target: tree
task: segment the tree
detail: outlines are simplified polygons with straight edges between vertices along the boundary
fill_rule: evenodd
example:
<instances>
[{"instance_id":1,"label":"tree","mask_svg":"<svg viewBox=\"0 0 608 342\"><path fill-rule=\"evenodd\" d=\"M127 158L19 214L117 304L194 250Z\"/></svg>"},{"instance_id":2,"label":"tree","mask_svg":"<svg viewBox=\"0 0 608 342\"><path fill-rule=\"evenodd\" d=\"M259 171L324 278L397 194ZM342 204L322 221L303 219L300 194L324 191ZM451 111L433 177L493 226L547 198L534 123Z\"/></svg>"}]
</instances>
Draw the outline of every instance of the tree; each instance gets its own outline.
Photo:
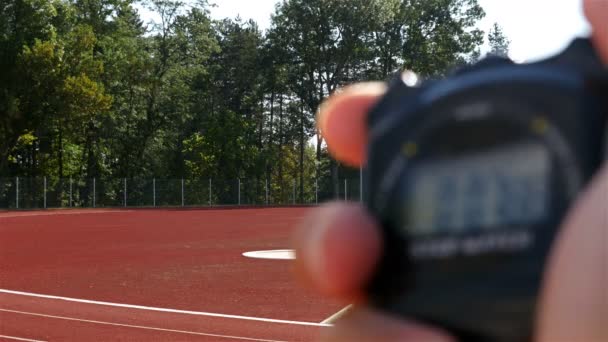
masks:
<instances>
[{"instance_id":1,"label":"tree","mask_svg":"<svg viewBox=\"0 0 608 342\"><path fill-rule=\"evenodd\" d=\"M9 80L4 91L0 91L4 95L2 101L7 111L3 117L8 122L1 150L0 171L10 165L14 173L35 176L42 174L64 176L64 142L68 145L87 134L79 128L88 127L109 108L111 97L106 94L99 77L103 70L103 64L94 57L96 38L89 25L78 25L73 16L74 11L66 2L15 1L3 9L13 27L5 33L13 38L12 44L3 44L2 52L5 70L1 74Z\"/></svg>"},{"instance_id":2,"label":"tree","mask_svg":"<svg viewBox=\"0 0 608 342\"><path fill-rule=\"evenodd\" d=\"M143 36L143 32L139 32L139 24L130 16L125 16L124 25L127 35L123 37L124 44L111 51L116 53L113 65L121 72L113 75L118 78L113 83L120 96L110 128L115 127L120 133L106 131L110 138L118 135L121 139L107 139L114 144L115 158L115 171L122 177L148 176L173 177L184 175L184 163L181 152L183 148L182 142L188 135L187 131L194 114L196 85L207 72L206 61L217 48L212 23L204 4L186 10L183 2L166 0L155 0L148 3L149 8L160 16L160 21L154 24L149 36Z\"/></svg>"},{"instance_id":3,"label":"tree","mask_svg":"<svg viewBox=\"0 0 608 342\"><path fill-rule=\"evenodd\" d=\"M509 51L510 41L503 32L502 28L495 22L488 34L488 38L490 47L490 52L487 54L502 57L508 57Z\"/></svg>"},{"instance_id":4,"label":"tree","mask_svg":"<svg viewBox=\"0 0 608 342\"><path fill-rule=\"evenodd\" d=\"M22 76L18 67L24 48L31 47L37 41L46 41L54 39L57 34L58 15L59 9L62 5L59 1L37 0L30 0L16 1L0 2L0 56L0 174L8 174L9 162L9 155L22 134L29 132L40 124L40 113L34 113L24 108L23 97L27 98L29 90L24 84Z\"/></svg>"},{"instance_id":5,"label":"tree","mask_svg":"<svg viewBox=\"0 0 608 342\"><path fill-rule=\"evenodd\" d=\"M483 43L483 32L474 27L486 14L476 0L412 0L405 2L409 5L405 11L405 19L402 56L404 68L414 71L424 76L441 76L457 65L464 64L470 55L475 53L477 47Z\"/></svg>"},{"instance_id":6,"label":"tree","mask_svg":"<svg viewBox=\"0 0 608 342\"><path fill-rule=\"evenodd\" d=\"M274 14L269 38L273 45L282 49L288 74L289 90L304 104L302 136L313 135L312 122L322 100L344 85L354 82L380 78L384 79L397 69L405 68L414 70L423 75L440 75L456 64L463 63L483 40L483 33L473 27L485 14L476 0L403 0L399 1L359 0L346 2L339 0L288 0L280 4ZM338 163L332 162L332 173L334 192L338 193ZM321 131L317 143L317 161L321 160L323 140Z\"/></svg>"},{"instance_id":7,"label":"tree","mask_svg":"<svg viewBox=\"0 0 608 342\"><path fill-rule=\"evenodd\" d=\"M272 45L283 50L280 55L285 57L289 89L298 98L294 101L300 102L299 120L293 122L299 122L300 168L302 176L304 151L307 140L315 133L313 124L315 115L322 100L341 86L353 80L352 76L356 71L367 50L364 37L369 31L369 18L374 16L377 1L369 1L359 0L348 2L337 0L293 0L284 2L276 9L270 35ZM317 159L321 158L322 135L318 135L317 148ZM337 164L334 163L333 176L337 186ZM304 188L301 175L300 180L300 189Z\"/></svg>"},{"instance_id":8,"label":"tree","mask_svg":"<svg viewBox=\"0 0 608 342\"><path fill-rule=\"evenodd\" d=\"M342 188L338 178L351 176L356 172L330 158L324 146L322 132L317 132L314 123L321 101L352 82L387 79L392 73L406 68L428 77L440 77L453 66L475 59L484 35L474 26L484 14L476 0L284 0L276 7L270 30L263 34L254 21L210 19L207 1L189 2L174 0L146 0L145 5L159 16L158 22L146 27L133 6L137 0L5 0L0 7L0 74L0 176L96 177L100 178L171 177L246 179L249 199L262 193L266 182L269 186L271 200L290 203L297 192L300 201L311 200L312 178L331 177L331 181L319 181L322 193L334 198ZM99 185L100 194L118 194L117 182L102 181Z\"/></svg>"},{"instance_id":9,"label":"tree","mask_svg":"<svg viewBox=\"0 0 608 342\"><path fill-rule=\"evenodd\" d=\"M214 39L219 47L211 53L207 66L207 72L199 76L193 88L196 94L192 112L193 118L187 130L188 152L186 159L188 173L203 176L202 171L208 176L220 175L223 177L236 179L245 175L257 174L261 147L256 131L260 129L262 94L260 89L262 81L259 66L262 35L255 23L226 19L214 23ZM191 160L192 153L201 155L200 160L214 160L215 171L209 174L210 169L206 166L193 167ZM193 149L192 141L204 141L208 143Z\"/></svg>"}]
</instances>

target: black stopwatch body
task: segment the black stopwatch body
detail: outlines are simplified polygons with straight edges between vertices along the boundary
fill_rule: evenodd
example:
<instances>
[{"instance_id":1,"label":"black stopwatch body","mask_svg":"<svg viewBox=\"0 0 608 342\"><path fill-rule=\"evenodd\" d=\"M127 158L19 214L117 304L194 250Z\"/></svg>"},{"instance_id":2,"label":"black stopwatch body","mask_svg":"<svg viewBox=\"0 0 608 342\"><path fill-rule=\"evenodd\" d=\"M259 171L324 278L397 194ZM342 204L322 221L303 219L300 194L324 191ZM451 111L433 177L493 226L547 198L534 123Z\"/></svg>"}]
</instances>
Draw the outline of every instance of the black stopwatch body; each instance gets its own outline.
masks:
<instances>
[{"instance_id":1,"label":"black stopwatch body","mask_svg":"<svg viewBox=\"0 0 608 342\"><path fill-rule=\"evenodd\" d=\"M537 296L548 254L564 216L602 161L605 138L608 89L604 70L588 40L578 39L560 55L538 63L517 65L505 59L492 58L457 72L446 79L424 83L419 87L409 87L399 79L394 80L385 96L369 115L370 142L365 177L365 199L367 207L382 225L386 250L368 289L373 305L389 312L439 325L463 340L498 341L527 341L532 335Z\"/></svg>"}]
</instances>

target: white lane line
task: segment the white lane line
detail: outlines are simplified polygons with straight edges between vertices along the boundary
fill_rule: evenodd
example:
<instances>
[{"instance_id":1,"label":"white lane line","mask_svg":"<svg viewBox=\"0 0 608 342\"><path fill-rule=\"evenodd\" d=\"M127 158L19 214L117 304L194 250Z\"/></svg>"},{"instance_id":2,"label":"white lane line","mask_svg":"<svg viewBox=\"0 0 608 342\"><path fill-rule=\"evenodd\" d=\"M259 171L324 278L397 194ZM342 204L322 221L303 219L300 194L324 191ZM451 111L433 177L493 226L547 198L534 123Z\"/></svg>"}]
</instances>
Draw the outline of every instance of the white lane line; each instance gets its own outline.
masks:
<instances>
[{"instance_id":1,"label":"white lane line","mask_svg":"<svg viewBox=\"0 0 608 342\"><path fill-rule=\"evenodd\" d=\"M0 311L5 312L34 316L57 319L82 322L96 324L131 328L149 330L194 335L231 339L236 339L260 342L286 342L288 341L274 340L260 339L236 336L214 334L190 331L167 329L154 327L133 325L101 321L80 319L70 317L49 315L29 312L18 311L14 310L0 309Z\"/></svg>"},{"instance_id":2,"label":"white lane line","mask_svg":"<svg viewBox=\"0 0 608 342\"><path fill-rule=\"evenodd\" d=\"M72 298L23 292L4 289L0 289L0 293L3 293L22 296L40 298L57 300L71 302L81 303L114 307L152 311L170 313L223 318L263 322L270 323L323 327L332 325L320 323L284 320L244 316L214 313L173 309L143 306L99 301Z\"/></svg>"},{"instance_id":3,"label":"white lane line","mask_svg":"<svg viewBox=\"0 0 608 342\"><path fill-rule=\"evenodd\" d=\"M351 304L342 309L328 318L321 322L321 324L326 324L331 325L333 324L342 317L350 311L351 311L353 307L352 304Z\"/></svg>"},{"instance_id":4,"label":"white lane line","mask_svg":"<svg viewBox=\"0 0 608 342\"><path fill-rule=\"evenodd\" d=\"M10 336L4 335L0 335L0 338L2 338L19 341L32 342L46 342L48 341L40 340L36 340L19 337Z\"/></svg>"}]
</instances>

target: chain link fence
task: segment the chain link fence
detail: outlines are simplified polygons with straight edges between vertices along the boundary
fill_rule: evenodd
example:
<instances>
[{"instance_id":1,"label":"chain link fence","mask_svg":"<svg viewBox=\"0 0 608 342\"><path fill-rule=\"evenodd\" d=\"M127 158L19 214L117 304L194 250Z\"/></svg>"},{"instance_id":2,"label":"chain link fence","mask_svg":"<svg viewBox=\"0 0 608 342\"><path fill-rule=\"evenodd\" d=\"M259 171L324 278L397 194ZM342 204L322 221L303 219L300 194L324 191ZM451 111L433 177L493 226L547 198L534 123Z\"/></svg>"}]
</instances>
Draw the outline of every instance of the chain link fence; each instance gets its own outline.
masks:
<instances>
[{"instance_id":1,"label":"chain link fence","mask_svg":"<svg viewBox=\"0 0 608 342\"><path fill-rule=\"evenodd\" d=\"M14 177L16 178L0 178L0 209L90 208L138 207L262 206L293 205L312 205L332 200L361 201L361 179L340 179L336 185L331 179L306 179L302 184L292 180L279 180L270 182L266 179L254 178L226 179L164 179L122 178L100 179L96 178L84 179L54 179L46 177L28 178Z\"/></svg>"}]
</instances>

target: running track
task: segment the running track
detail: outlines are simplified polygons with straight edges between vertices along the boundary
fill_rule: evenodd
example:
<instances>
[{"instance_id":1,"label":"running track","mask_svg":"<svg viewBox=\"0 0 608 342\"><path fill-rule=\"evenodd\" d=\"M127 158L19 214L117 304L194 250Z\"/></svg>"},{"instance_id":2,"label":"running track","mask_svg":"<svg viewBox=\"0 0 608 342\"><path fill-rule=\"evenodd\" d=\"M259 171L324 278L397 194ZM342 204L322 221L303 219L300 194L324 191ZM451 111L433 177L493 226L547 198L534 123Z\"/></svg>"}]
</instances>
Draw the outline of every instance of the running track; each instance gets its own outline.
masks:
<instances>
[{"instance_id":1,"label":"running track","mask_svg":"<svg viewBox=\"0 0 608 342\"><path fill-rule=\"evenodd\" d=\"M330 302L302 288L294 281L290 261L250 259L242 256L242 252L288 248L293 227L308 208L273 208L269 209L174 210L87 210L35 212L0 212L0 341L312 341L324 327L320 322L340 309L339 303Z\"/></svg>"}]
</instances>

